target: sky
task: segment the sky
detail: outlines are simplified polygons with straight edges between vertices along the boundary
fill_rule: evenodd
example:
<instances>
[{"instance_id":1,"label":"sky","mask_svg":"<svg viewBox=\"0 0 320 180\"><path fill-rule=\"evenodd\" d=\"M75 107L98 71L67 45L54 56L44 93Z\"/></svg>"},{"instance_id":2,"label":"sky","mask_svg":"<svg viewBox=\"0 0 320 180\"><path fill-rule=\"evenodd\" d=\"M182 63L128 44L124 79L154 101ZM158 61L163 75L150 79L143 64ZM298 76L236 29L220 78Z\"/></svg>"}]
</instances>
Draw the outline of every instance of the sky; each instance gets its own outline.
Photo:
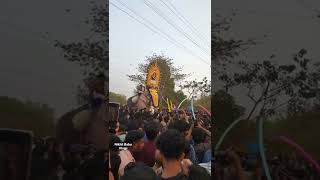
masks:
<instances>
[{"instance_id":1,"label":"sky","mask_svg":"<svg viewBox=\"0 0 320 180\"><path fill-rule=\"evenodd\" d=\"M233 20L229 33L224 36L227 37L232 37L236 39L242 39L255 38L259 39L259 44L249 49L241 56L244 60L251 61L261 61L267 59L274 53L276 57L274 60L280 63L285 63L292 60L292 55L297 52L302 48L308 49L308 56L315 62L320 62L320 56L319 46L320 38L319 34L320 30L320 18L317 17L316 9L320 10L320 1L314 0L262 0L240 0L242 1L234 0L214 0L212 6L212 15L219 14L223 16L231 16L233 11L235 11L236 15ZM240 89L233 92L238 103L246 107L249 105L248 100L244 95ZM219 89L219 86L214 86L214 88ZM261 38L266 34L267 38ZM214 22L217 19L213 18Z\"/></svg>"},{"instance_id":2,"label":"sky","mask_svg":"<svg viewBox=\"0 0 320 180\"><path fill-rule=\"evenodd\" d=\"M129 0L131 1L120 0L127 6L156 26L162 31L181 43L186 47L192 51L192 53L168 41L160 35L155 33L126 14L112 5L109 6L109 67L110 71L109 78L109 85L110 91L126 95L128 97L132 96L136 85L128 80L127 74L133 74L137 73L138 64L144 62L146 56L150 56L153 54L162 54L173 59L174 65L183 67L183 73L192 74L187 80L200 80L204 77L211 79L210 57L211 27L211 0L205 0L198 1L192 0L169 0L174 6L197 30L201 34L202 38L200 38L191 31L188 26L181 22L179 18L172 13L160 0L148 0L163 12L170 18L169 22L178 26L177 30L164 20L145 4L143 0ZM124 5L120 4L118 0L109 0L114 4L127 12L131 12ZM197 45L192 42L179 31L182 28ZM202 50L207 47L208 51ZM202 47L201 50L198 46Z\"/></svg>"},{"instance_id":3,"label":"sky","mask_svg":"<svg viewBox=\"0 0 320 180\"><path fill-rule=\"evenodd\" d=\"M66 41L76 41L81 40L89 33L89 27L83 23L85 18L89 16L90 6L88 1L80 0L31 0L27 1L19 0L0 0L0 96L8 96L47 104L53 108L57 117L77 106L75 99L75 92L82 79L78 66L65 60L60 51L54 48L50 42L41 38L44 32L49 32L51 38ZM252 37L261 37L265 34L269 35L261 44L248 50L246 54L248 60L260 60L271 55L271 53L276 53L279 61L289 60L292 54L301 48L306 48L313 59L319 61L320 57L319 44L320 20L311 9L320 9L320 1L314 0L258 0L216 0L212 1L206 0L170 0L181 13L205 36L210 40L210 30L211 14L220 13L224 15L230 15L233 9L237 10L229 36L241 39ZM135 73L137 64L143 61L145 56L155 53L162 53L174 59L175 65L184 66L184 73L194 73L194 77L199 79L203 76L210 76L210 66L170 43L110 5L110 90L127 95L131 95L134 86L125 75ZM197 47L193 46L182 36L144 5L142 0L127 0L126 3L147 18L153 21L163 29L192 49L195 53L206 57ZM239 102L245 104L245 100L241 100L241 92L237 92ZM169 11L167 13L175 22L179 22ZM71 9L71 13L66 13L64 9ZM165 11L161 4L157 1L160 8ZM190 33L188 29L184 27L186 31Z\"/></svg>"},{"instance_id":4,"label":"sky","mask_svg":"<svg viewBox=\"0 0 320 180\"><path fill-rule=\"evenodd\" d=\"M77 86L81 83L81 76L79 66L69 62L63 58L62 52L58 49L54 48L52 42L42 37L45 32L48 32L51 40L59 40L69 42L82 40L89 33L89 27L84 22L85 18L89 18L90 7L88 1L80 0L57 0L53 1L43 0L32 0L28 1L16 0L0 0L0 81L1 85L0 92L0 96L7 96L17 98L23 101L29 100L35 102L47 104L55 110L55 116L57 117L69 111L77 106L75 94ZM65 9L71 9L70 13L66 13Z\"/></svg>"}]
</instances>

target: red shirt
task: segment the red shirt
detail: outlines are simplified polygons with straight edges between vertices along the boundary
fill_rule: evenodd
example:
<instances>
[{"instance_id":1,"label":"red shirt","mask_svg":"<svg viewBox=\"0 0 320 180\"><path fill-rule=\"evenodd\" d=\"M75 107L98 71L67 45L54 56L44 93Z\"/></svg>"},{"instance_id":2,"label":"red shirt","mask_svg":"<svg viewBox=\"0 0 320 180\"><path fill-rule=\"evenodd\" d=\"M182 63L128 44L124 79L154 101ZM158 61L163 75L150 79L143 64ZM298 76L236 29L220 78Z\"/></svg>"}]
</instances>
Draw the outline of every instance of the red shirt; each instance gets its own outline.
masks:
<instances>
[{"instance_id":1,"label":"red shirt","mask_svg":"<svg viewBox=\"0 0 320 180\"><path fill-rule=\"evenodd\" d=\"M155 163L155 153L156 149L155 145L153 141L147 141L146 143L145 141L144 147L142 151L138 153L134 153L134 157L137 162L142 162L151 167L153 167Z\"/></svg>"}]
</instances>

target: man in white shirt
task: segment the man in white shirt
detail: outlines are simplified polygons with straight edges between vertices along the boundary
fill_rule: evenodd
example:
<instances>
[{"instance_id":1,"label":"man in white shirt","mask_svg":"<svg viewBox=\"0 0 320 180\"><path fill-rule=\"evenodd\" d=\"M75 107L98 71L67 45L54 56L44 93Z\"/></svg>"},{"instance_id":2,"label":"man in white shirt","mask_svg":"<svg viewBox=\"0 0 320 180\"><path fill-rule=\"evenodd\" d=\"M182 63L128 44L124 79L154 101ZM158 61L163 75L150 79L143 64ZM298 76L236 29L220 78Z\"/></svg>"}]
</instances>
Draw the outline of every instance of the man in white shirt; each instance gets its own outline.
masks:
<instances>
[{"instance_id":1,"label":"man in white shirt","mask_svg":"<svg viewBox=\"0 0 320 180\"><path fill-rule=\"evenodd\" d=\"M119 169L119 175L123 177L125 166L131 162L135 162L135 160L133 156L133 153L142 151L144 146L144 132L139 130L132 130L134 131L129 131L127 135L126 136L124 143L131 144L133 145L131 146L130 146L125 150L120 151L119 155L121 159L121 163Z\"/></svg>"}]
</instances>

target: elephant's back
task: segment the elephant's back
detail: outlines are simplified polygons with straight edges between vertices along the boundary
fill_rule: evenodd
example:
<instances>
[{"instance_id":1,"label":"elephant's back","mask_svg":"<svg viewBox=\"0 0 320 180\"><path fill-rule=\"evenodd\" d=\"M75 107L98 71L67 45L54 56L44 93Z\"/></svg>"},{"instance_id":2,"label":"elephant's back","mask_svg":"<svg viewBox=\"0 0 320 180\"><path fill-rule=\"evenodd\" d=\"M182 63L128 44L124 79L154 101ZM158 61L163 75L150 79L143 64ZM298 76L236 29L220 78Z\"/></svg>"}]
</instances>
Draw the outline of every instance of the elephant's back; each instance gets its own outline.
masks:
<instances>
[{"instance_id":1,"label":"elephant's back","mask_svg":"<svg viewBox=\"0 0 320 180\"><path fill-rule=\"evenodd\" d=\"M129 98L127 102L128 107L132 110L139 110L147 108L148 104L148 97L145 95L143 94L139 96L134 96Z\"/></svg>"},{"instance_id":2,"label":"elephant's back","mask_svg":"<svg viewBox=\"0 0 320 180\"><path fill-rule=\"evenodd\" d=\"M56 129L56 135L57 139L61 142L68 143L81 143L80 134L74 127L72 120L75 115L82 111L89 109L89 105L87 104L86 104L62 115L57 122Z\"/></svg>"}]
</instances>

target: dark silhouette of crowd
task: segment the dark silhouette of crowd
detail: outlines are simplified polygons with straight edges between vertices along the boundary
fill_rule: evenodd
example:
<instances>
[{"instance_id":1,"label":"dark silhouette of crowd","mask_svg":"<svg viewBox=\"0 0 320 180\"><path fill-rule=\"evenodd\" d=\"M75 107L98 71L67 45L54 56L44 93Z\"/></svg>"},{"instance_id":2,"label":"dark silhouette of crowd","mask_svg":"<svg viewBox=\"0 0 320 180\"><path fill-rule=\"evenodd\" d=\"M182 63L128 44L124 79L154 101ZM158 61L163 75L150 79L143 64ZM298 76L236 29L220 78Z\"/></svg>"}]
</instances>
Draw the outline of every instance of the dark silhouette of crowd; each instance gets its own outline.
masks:
<instances>
[{"instance_id":1,"label":"dark silhouette of crowd","mask_svg":"<svg viewBox=\"0 0 320 180\"><path fill-rule=\"evenodd\" d=\"M235 179L244 180L266 180L267 178L262 166L262 161L258 152L254 153L246 153L241 151L234 147L230 147L229 149L223 151L219 151L215 153L214 161L213 166L213 178L220 180L231 180ZM277 180L316 180L320 179L320 177L317 173L312 165L308 163L301 157L295 153L290 154L278 153L274 153L267 151L267 162L270 172L272 179Z\"/></svg>"},{"instance_id":2,"label":"dark silhouette of crowd","mask_svg":"<svg viewBox=\"0 0 320 180\"><path fill-rule=\"evenodd\" d=\"M210 117L203 112L195 112L195 119L190 112L183 110L168 112L167 108L159 111L151 112L144 110L130 110L123 105L120 109L119 120L111 123L109 127L110 136L109 179L122 180L207 180L211 179L211 162L212 158L211 143L211 122Z\"/></svg>"},{"instance_id":3,"label":"dark silhouette of crowd","mask_svg":"<svg viewBox=\"0 0 320 180\"><path fill-rule=\"evenodd\" d=\"M63 146L54 138L50 137L48 138L35 138L31 161L30 180L104 180L107 178L107 174L106 170L108 166L107 161L107 150L101 150L97 151L92 145L84 145L76 144L67 146Z\"/></svg>"},{"instance_id":4,"label":"dark silhouette of crowd","mask_svg":"<svg viewBox=\"0 0 320 180\"><path fill-rule=\"evenodd\" d=\"M211 163L212 159L211 142L211 126L210 117L202 112L195 112L196 118L193 118L192 114L185 110L169 112L166 108L152 113L145 110L135 111L131 111L125 106L120 108L118 119L109 123L109 146L102 150L97 150L92 144L62 144L53 137L39 138L41 137L34 137L30 167L30 180L104 180L108 178L118 180L177 180L209 180L211 176Z\"/></svg>"}]
</instances>

